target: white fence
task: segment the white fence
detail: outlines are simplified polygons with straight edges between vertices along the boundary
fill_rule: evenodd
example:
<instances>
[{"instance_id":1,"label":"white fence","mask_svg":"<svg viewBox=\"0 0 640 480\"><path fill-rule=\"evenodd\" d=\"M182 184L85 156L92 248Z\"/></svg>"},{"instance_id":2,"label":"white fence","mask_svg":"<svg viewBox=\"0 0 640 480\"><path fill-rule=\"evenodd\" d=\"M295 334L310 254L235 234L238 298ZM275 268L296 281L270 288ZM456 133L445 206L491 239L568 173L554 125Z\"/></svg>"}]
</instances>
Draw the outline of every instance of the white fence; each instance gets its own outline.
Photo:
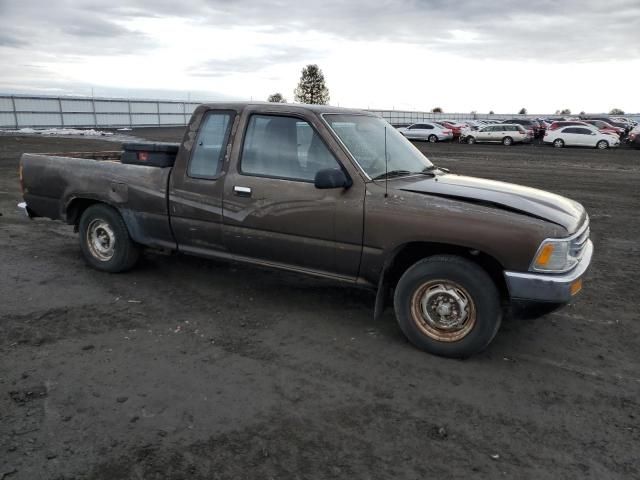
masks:
<instances>
[{"instance_id":1,"label":"white fence","mask_svg":"<svg viewBox=\"0 0 640 480\"><path fill-rule=\"evenodd\" d=\"M61 127L98 127L102 128L117 127L180 126L187 124L193 111L201 102L191 102L164 100L122 99L110 98L38 96L34 95L14 95L0 94L0 128L7 129ZM394 125L398 126L439 119L459 120L468 119L493 119L555 117L547 114L522 115L462 113L439 113L412 111L386 110L368 110L381 116ZM636 114L627 117L638 118L640 115Z\"/></svg>"},{"instance_id":2,"label":"white fence","mask_svg":"<svg viewBox=\"0 0 640 480\"><path fill-rule=\"evenodd\" d=\"M0 128L49 127L126 127L186 125L193 111L200 104L192 102L97 98L85 97L64 97L9 95L0 95Z\"/></svg>"}]
</instances>

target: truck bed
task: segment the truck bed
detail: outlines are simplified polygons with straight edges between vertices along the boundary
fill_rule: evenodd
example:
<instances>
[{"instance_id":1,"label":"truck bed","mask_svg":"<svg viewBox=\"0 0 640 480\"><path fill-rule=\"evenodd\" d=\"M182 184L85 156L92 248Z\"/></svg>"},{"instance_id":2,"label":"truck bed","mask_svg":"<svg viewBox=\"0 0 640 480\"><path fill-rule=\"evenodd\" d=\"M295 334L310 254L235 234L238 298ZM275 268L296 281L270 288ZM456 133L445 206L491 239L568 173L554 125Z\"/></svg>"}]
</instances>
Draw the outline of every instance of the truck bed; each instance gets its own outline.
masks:
<instances>
[{"instance_id":1,"label":"truck bed","mask_svg":"<svg viewBox=\"0 0 640 480\"><path fill-rule=\"evenodd\" d=\"M26 186L24 196L30 217L44 217L76 224L83 207L94 202L104 202L118 209L126 223L133 239L141 244L166 248L175 248L169 224L167 201L167 191L171 168L162 168L121 163L122 151L102 151L98 152L71 152L44 154L25 153L21 158L22 184Z\"/></svg>"}]
</instances>

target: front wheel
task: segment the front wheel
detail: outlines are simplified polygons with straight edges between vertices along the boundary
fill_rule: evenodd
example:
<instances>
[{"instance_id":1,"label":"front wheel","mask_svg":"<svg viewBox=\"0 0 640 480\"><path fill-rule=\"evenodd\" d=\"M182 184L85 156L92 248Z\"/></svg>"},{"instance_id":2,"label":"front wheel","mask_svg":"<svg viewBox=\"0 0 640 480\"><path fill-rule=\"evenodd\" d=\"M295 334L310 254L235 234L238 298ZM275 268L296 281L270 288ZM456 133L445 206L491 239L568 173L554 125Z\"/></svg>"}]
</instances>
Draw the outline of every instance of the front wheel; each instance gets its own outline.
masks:
<instances>
[{"instance_id":1,"label":"front wheel","mask_svg":"<svg viewBox=\"0 0 640 480\"><path fill-rule=\"evenodd\" d=\"M437 136L433 134L432 134L428 137L428 141L431 143L436 143L438 140Z\"/></svg>"},{"instance_id":2,"label":"front wheel","mask_svg":"<svg viewBox=\"0 0 640 480\"><path fill-rule=\"evenodd\" d=\"M394 306L398 323L403 332L416 347L437 355L456 358L467 357L481 351L488 346L498 331L502 317L499 292L491 278L486 271L476 264L461 257L448 255L438 255L421 260L408 269L403 275L397 285L394 296Z\"/></svg>"},{"instance_id":3,"label":"front wheel","mask_svg":"<svg viewBox=\"0 0 640 480\"><path fill-rule=\"evenodd\" d=\"M601 149L605 149L609 148L609 144L606 140L602 140L598 142L597 141L596 148Z\"/></svg>"},{"instance_id":4,"label":"front wheel","mask_svg":"<svg viewBox=\"0 0 640 480\"><path fill-rule=\"evenodd\" d=\"M122 218L117 210L105 204L96 204L87 208L83 213L79 222L79 235L80 245L85 259L90 266L98 270L114 273L121 272L131 269L137 263L140 253L140 247L131 240L128 230Z\"/></svg>"},{"instance_id":5,"label":"front wheel","mask_svg":"<svg viewBox=\"0 0 640 480\"><path fill-rule=\"evenodd\" d=\"M557 148L561 148L564 147L564 141L561 139L557 139L553 142L553 146Z\"/></svg>"},{"instance_id":6,"label":"front wheel","mask_svg":"<svg viewBox=\"0 0 640 480\"><path fill-rule=\"evenodd\" d=\"M470 136L466 138L466 143L470 145L475 143L476 141L474 137L472 136Z\"/></svg>"}]
</instances>

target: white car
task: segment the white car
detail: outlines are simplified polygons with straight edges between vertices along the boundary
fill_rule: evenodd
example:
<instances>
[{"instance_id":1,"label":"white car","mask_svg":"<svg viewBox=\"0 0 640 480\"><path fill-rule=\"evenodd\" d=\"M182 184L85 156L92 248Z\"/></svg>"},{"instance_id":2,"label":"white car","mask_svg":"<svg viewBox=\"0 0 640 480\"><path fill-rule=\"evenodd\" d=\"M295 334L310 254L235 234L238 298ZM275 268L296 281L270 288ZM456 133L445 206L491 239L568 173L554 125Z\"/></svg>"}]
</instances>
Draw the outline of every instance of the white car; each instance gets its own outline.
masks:
<instances>
[{"instance_id":1,"label":"white car","mask_svg":"<svg viewBox=\"0 0 640 480\"><path fill-rule=\"evenodd\" d=\"M533 137L531 132L527 131L523 126L516 124L499 124L495 125L489 125L482 127L476 131L464 131L461 141L471 144L478 142L501 143L506 146L510 146L514 143L518 143L531 142Z\"/></svg>"},{"instance_id":2,"label":"white car","mask_svg":"<svg viewBox=\"0 0 640 480\"><path fill-rule=\"evenodd\" d=\"M549 143L556 147L560 148L566 146L581 146L592 147L600 149L604 149L612 147L617 147L621 144L618 137L612 134L599 132L595 127L591 128L584 126L573 126L567 126L551 131L547 130L543 139L544 143Z\"/></svg>"},{"instance_id":3,"label":"white car","mask_svg":"<svg viewBox=\"0 0 640 480\"><path fill-rule=\"evenodd\" d=\"M411 125L407 127L398 128L398 131L408 139L417 140L426 140L432 143L439 141L451 140L453 137L453 133L451 129L447 129L434 123L423 122Z\"/></svg>"}]
</instances>

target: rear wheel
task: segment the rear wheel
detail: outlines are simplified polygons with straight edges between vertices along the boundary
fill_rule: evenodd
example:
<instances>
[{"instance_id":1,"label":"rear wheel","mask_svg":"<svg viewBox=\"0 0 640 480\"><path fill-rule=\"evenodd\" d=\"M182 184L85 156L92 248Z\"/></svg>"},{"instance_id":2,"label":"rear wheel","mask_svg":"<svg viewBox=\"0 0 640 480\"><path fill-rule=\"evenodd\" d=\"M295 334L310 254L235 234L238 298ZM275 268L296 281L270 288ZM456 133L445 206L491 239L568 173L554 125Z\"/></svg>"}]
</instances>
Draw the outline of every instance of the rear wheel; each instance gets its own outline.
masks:
<instances>
[{"instance_id":1,"label":"rear wheel","mask_svg":"<svg viewBox=\"0 0 640 480\"><path fill-rule=\"evenodd\" d=\"M89 265L98 270L115 273L129 270L137 263L140 253L140 247L131 240L126 226L118 211L106 204L97 204L91 206L84 211L79 221L79 235L80 245L85 259Z\"/></svg>"},{"instance_id":2,"label":"rear wheel","mask_svg":"<svg viewBox=\"0 0 640 480\"><path fill-rule=\"evenodd\" d=\"M433 134L432 134L428 137L428 141L431 143L436 143L438 140L437 136Z\"/></svg>"},{"instance_id":3,"label":"rear wheel","mask_svg":"<svg viewBox=\"0 0 640 480\"><path fill-rule=\"evenodd\" d=\"M503 145L508 146L512 145L513 141L513 139L512 138L507 136L508 137L504 137L502 141Z\"/></svg>"},{"instance_id":4,"label":"rear wheel","mask_svg":"<svg viewBox=\"0 0 640 480\"><path fill-rule=\"evenodd\" d=\"M606 140L602 140L598 142L597 141L596 148L601 149L605 149L609 148L609 144Z\"/></svg>"},{"instance_id":5,"label":"rear wheel","mask_svg":"<svg viewBox=\"0 0 640 480\"><path fill-rule=\"evenodd\" d=\"M473 144L477 141L476 140L473 136L469 136L468 138L467 136L466 143L469 144Z\"/></svg>"},{"instance_id":6,"label":"rear wheel","mask_svg":"<svg viewBox=\"0 0 640 480\"><path fill-rule=\"evenodd\" d=\"M493 339L499 328L502 316L499 293L490 276L478 265L461 257L446 255L439 255L421 260L408 269L401 278L395 290L394 303L397 320L402 331L413 344L419 348L434 354L449 357L467 357L483 350Z\"/></svg>"},{"instance_id":7,"label":"rear wheel","mask_svg":"<svg viewBox=\"0 0 640 480\"><path fill-rule=\"evenodd\" d=\"M561 139L557 139L553 141L553 146L557 148L561 148L564 147L564 141Z\"/></svg>"}]
</instances>

